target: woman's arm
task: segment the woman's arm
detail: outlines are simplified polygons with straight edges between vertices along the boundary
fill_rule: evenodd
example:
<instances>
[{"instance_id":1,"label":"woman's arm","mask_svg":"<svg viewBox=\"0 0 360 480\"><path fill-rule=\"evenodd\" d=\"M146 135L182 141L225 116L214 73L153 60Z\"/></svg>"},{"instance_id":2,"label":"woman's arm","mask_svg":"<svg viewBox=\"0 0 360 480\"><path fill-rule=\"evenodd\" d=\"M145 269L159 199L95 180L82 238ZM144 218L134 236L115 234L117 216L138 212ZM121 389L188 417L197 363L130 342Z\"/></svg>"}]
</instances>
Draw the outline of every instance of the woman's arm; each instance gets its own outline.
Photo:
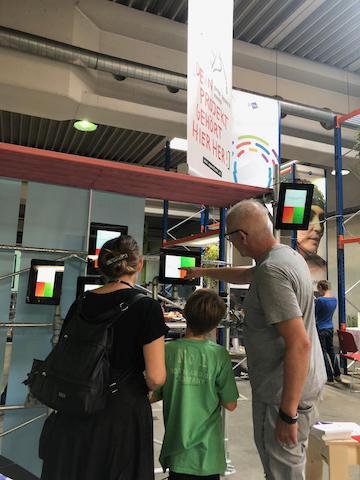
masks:
<instances>
[{"instance_id":1,"label":"woman's arm","mask_svg":"<svg viewBox=\"0 0 360 480\"><path fill-rule=\"evenodd\" d=\"M143 346L143 352L145 363L145 373L146 381L147 385L150 390L155 390L162 386L165 382L166 378L165 357L164 346L164 336L163 336Z\"/></svg>"}]
</instances>

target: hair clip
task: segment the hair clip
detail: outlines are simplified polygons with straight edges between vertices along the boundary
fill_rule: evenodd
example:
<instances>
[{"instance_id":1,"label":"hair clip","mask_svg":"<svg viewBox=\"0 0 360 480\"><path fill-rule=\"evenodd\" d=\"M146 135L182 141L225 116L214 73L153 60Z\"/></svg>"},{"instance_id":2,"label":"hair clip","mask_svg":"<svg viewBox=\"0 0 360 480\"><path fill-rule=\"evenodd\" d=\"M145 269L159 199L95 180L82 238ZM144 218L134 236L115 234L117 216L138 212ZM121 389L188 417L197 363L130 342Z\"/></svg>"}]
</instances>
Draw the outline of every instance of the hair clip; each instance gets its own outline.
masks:
<instances>
[{"instance_id":1,"label":"hair clip","mask_svg":"<svg viewBox=\"0 0 360 480\"><path fill-rule=\"evenodd\" d=\"M113 259L110 259L105 262L106 266L108 266L112 264L117 262L118 261L128 258L128 254L126 253L124 253L120 255L112 258Z\"/></svg>"}]
</instances>

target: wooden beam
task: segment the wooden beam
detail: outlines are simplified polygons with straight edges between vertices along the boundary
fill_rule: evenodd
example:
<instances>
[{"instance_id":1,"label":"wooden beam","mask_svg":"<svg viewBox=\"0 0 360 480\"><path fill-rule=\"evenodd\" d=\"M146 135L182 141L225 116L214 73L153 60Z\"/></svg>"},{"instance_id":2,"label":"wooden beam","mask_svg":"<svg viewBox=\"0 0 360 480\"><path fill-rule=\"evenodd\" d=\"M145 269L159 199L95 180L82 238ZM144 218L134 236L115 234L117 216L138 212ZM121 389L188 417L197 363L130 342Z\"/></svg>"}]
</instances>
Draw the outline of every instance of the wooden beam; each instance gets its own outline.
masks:
<instances>
[{"instance_id":1,"label":"wooden beam","mask_svg":"<svg viewBox=\"0 0 360 480\"><path fill-rule=\"evenodd\" d=\"M0 176L30 181L70 186L77 188L100 190L118 193L133 196L208 205L218 207L227 207L247 198L258 197L272 191L267 189L208 179L134 165L44 150L3 143L0 143Z\"/></svg>"}]
</instances>

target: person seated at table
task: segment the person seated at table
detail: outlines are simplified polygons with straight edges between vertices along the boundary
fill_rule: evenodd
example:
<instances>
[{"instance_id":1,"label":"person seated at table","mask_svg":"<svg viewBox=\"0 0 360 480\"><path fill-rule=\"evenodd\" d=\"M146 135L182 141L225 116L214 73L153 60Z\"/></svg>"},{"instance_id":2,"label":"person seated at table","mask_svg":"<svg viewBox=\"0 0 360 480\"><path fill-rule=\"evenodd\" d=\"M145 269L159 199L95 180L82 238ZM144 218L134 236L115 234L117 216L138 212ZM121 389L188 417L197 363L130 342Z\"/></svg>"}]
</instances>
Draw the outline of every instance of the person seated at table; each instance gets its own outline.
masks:
<instances>
[{"instance_id":1,"label":"person seated at table","mask_svg":"<svg viewBox=\"0 0 360 480\"><path fill-rule=\"evenodd\" d=\"M330 383L334 383L334 379L337 381L341 381L341 374L338 361L334 351L333 338L333 315L337 306L337 299L331 294L329 281L321 280L317 284L317 288L319 296L315 301L315 311L316 325L323 353L327 376L327 381ZM331 365L329 359L330 357Z\"/></svg>"}]
</instances>

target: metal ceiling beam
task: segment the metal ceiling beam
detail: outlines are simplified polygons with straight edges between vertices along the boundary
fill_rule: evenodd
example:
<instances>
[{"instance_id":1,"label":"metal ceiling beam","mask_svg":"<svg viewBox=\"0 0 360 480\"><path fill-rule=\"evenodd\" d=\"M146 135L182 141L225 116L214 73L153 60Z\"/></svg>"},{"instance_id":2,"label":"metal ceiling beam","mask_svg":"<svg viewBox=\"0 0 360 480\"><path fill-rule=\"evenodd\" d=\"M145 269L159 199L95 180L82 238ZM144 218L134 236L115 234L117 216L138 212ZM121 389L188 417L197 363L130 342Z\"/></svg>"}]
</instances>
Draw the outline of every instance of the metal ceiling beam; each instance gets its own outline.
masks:
<instances>
[{"instance_id":1,"label":"metal ceiling beam","mask_svg":"<svg viewBox=\"0 0 360 480\"><path fill-rule=\"evenodd\" d=\"M171 72L157 68L128 61L107 55L26 33L4 27L0 27L0 47L9 48L62 62L80 67L93 69L157 84L176 89L187 90L187 76L180 74ZM279 100L282 114L292 115L332 125L334 120L335 112L298 104L283 100ZM346 124L347 127L354 128L359 128L350 119ZM72 126L69 124L68 129Z\"/></svg>"},{"instance_id":2,"label":"metal ceiling beam","mask_svg":"<svg viewBox=\"0 0 360 480\"><path fill-rule=\"evenodd\" d=\"M290 33L305 20L322 4L327 0L306 0L281 24L266 38L261 42L261 46L269 48L273 48Z\"/></svg>"}]
</instances>

